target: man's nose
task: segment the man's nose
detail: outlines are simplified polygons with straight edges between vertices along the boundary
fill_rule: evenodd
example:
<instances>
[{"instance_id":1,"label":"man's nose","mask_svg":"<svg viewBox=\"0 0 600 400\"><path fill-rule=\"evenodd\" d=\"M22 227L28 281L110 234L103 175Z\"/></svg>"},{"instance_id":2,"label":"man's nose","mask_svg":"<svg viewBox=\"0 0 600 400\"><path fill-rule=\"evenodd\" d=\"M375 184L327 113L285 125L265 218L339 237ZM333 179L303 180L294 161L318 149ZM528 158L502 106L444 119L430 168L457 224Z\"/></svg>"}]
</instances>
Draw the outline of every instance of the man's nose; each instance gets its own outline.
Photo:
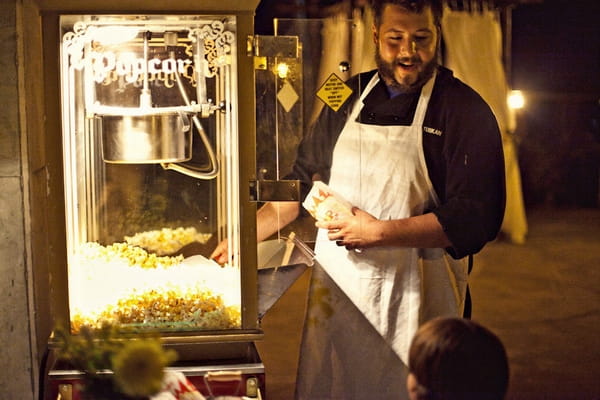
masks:
<instances>
[{"instance_id":1,"label":"man's nose","mask_svg":"<svg viewBox=\"0 0 600 400\"><path fill-rule=\"evenodd\" d=\"M404 55L411 56L416 53L417 48L416 43L416 41L412 40L407 40L402 43L400 50L401 55Z\"/></svg>"}]
</instances>

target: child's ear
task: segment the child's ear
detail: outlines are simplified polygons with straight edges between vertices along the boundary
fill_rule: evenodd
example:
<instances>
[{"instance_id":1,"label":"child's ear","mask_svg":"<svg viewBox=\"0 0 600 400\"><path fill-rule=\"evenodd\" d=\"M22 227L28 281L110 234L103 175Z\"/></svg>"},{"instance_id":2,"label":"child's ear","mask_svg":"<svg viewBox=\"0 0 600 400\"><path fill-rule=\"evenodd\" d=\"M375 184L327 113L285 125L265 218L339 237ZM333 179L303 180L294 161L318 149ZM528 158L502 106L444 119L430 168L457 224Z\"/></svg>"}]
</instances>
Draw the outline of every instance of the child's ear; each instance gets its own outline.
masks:
<instances>
[{"instance_id":1,"label":"child's ear","mask_svg":"<svg viewBox=\"0 0 600 400\"><path fill-rule=\"evenodd\" d=\"M418 383L413 373L409 373L408 377L407 378L407 387L408 395L410 400L418 400Z\"/></svg>"}]
</instances>

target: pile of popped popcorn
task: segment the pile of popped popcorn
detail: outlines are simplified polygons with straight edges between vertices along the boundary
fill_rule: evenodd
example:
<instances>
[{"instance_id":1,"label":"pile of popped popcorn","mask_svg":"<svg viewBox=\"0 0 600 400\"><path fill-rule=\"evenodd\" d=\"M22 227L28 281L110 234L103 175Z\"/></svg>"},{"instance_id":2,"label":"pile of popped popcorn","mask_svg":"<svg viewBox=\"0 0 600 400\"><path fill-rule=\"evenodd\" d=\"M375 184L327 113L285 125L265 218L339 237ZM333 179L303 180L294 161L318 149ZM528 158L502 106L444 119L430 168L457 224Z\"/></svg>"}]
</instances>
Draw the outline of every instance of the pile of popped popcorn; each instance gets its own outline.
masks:
<instances>
[{"instance_id":1,"label":"pile of popped popcorn","mask_svg":"<svg viewBox=\"0 0 600 400\"><path fill-rule=\"evenodd\" d=\"M200 233L193 227L179 227L174 229L168 228L137 233L132 236L125 236L125 241L131 245L140 247L158 255L163 256L168 254L172 254L180 249L184 246L193 242L205 243L211 238L211 233Z\"/></svg>"},{"instance_id":2,"label":"pile of popped popcorn","mask_svg":"<svg viewBox=\"0 0 600 400\"><path fill-rule=\"evenodd\" d=\"M241 324L240 285L239 269L234 267L223 267L200 256L206 262L198 264L191 263L182 256L170 257L151 254L140 248L126 243L117 243L106 246L93 242L81 244L78 252L69 262L69 297L72 332L79 332L82 326L99 327L106 322L113 324L138 325L148 328L187 330L204 329L226 329L239 328Z\"/></svg>"}]
</instances>

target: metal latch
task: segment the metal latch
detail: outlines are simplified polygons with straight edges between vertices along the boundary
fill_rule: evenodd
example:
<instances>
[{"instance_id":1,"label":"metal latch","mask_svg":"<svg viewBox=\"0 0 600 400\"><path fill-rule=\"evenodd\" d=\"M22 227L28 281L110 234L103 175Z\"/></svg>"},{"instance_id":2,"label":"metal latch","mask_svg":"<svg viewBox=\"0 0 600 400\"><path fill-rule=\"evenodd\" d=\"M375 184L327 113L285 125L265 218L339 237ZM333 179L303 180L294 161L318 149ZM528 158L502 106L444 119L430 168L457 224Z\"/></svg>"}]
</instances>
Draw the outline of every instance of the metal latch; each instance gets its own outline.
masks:
<instances>
[{"instance_id":1,"label":"metal latch","mask_svg":"<svg viewBox=\"0 0 600 400\"><path fill-rule=\"evenodd\" d=\"M246 381L246 397L251 398L257 398L259 397L259 393L258 380L256 377L249 377Z\"/></svg>"},{"instance_id":2,"label":"metal latch","mask_svg":"<svg viewBox=\"0 0 600 400\"><path fill-rule=\"evenodd\" d=\"M299 180L252 180L249 182L250 196L250 201L260 202L275 201L300 201L300 184Z\"/></svg>"},{"instance_id":3,"label":"metal latch","mask_svg":"<svg viewBox=\"0 0 600 400\"><path fill-rule=\"evenodd\" d=\"M299 58L299 42L297 36L277 36L256 35L252 36L248 36L247 43L247 50L248 56L263 57L274 57L295 58Z\"/></svg>"},{"instance_id":4,"label":"metal latch","mask_svg":"<svg viewBox=\"0 0 600 400\"><path fill-rule=\"evenodd\" d=\"M59 384L58 387L58 393L57 400L72 400L73 398L73 386L70 384Z\"/></svg>"}]
</instances>

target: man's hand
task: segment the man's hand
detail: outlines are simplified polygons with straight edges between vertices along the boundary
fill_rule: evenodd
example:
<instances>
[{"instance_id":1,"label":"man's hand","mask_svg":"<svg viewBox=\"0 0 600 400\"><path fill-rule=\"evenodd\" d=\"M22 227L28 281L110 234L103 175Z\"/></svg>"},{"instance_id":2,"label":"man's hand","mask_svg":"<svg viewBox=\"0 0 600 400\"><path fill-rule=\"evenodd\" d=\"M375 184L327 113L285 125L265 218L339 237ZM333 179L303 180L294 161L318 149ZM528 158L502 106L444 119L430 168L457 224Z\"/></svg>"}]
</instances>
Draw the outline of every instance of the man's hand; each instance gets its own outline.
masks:
<instances>
[{"instance_id":1,"label":"man's hand","mask_svg":"<svg viewBox=\"0 0 600 400\"><path fill-rule=\"evenodd\" d=\"M379 220L372 215L356 207L352 207L353 216L338 220L317 222L315 226L328 230L328 239L336 241L337 245L344 246L349 250L371 248L378 246L390 246L424 248L445 248L452 245L435 215L431 213L401 219Z\"/></svg>"},{"instance_id":2,"label":"man's hand","mask_svg":"<svg viewBox=\"0 0 600 400\"><path fill-rule=\"evenodd\" d=\"M224 239L224 240L220 242L210 256L211 259L215 260L218 264L223 265L228 261L227 256L228 258L228 243L227 239Z\"/></svg>"},{"instance_id":3,"label":"man's hand","mask_svg":"<svg viewBox=\"0 0 600 400\"><path fill-rule=\"evenodd\" d=\"M261 242L295 219L299 213L300 206L298 202L279 202L275 203L267 203L257 211L257 242ZM217 245L210 257L223 266L228 260L228 241L225 239Z\"/></svg>"},{"instance_id":4,"label":"man's hand","mask_svg":"<svg viewBox=\"0 0 600 400\"><path fill-rule=\"evenodd\" d=\"M347 250L362 249L377 246L381 238L381 226L380 221L370 214L354 206L352 209L353 216L333 221L317 221L315 225L319 228L328 229L328 240L334 240L338 246L345 246Z\"/></svg>"}]
</instances>

